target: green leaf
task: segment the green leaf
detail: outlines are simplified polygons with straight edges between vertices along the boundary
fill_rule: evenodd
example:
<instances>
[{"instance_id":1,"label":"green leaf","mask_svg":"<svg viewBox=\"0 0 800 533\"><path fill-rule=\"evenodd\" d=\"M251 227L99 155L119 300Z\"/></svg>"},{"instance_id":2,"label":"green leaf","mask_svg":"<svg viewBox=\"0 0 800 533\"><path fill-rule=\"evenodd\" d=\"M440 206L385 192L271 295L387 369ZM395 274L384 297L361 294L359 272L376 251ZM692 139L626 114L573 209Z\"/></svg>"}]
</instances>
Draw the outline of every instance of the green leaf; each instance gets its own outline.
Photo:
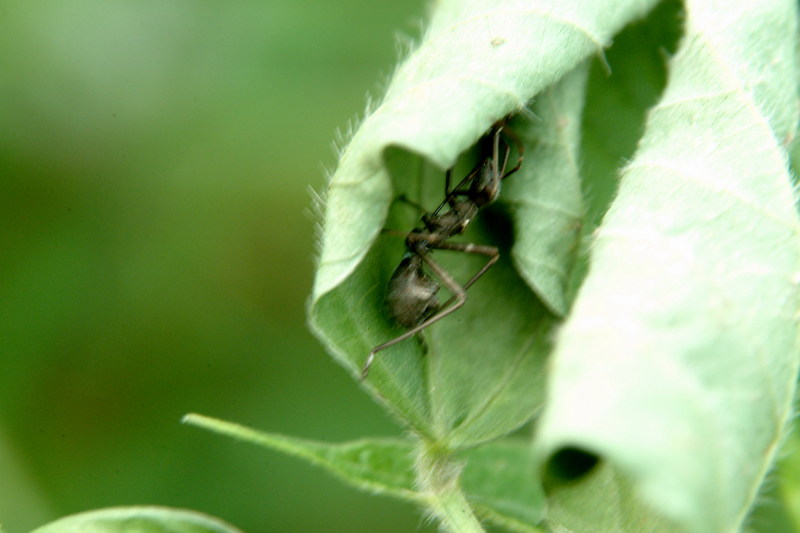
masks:
<instances>
[{"instance_id":1,"label":"green leaf","mask_svg":"<svg viewBox=\"0 0 800 533\"><path fill-rule=\"evenodd\" d=\"M782 458L778 466L780 498L783 502L796 530L800 530L800 452L800 428L795 424L791 435L786 444L786 456Z\"/></svg>"},{"instance_id":2,"label":"green leaf","mask_svg":"<svg viewBox=\"0 0 800 533\"><path fill-rule=\"evenodd\" d=\"M614 38L614 43L606 52L606 62L593 61L586 95L581 152L581 170L587 213L583 228L586 235L591 235L606 212L617 190L619 182L619 167L632 158L644 128L647 111L657 103L665 87L667 74L666 63L668 56L674 53L681 33L683 20L682 1L664 0L645 19L627 27Z\"/></svg>"},{"instance_id":3,"label":"green leaf","mask_svg":"<svg viewBox=\"0 0 800 533\"><path fill-rule=\"evenodd\" d=\"M671 60L669 81L661 101L652 111L634 161L624 170L618 194L595 239L589 274L556 343L547 407L539 428L537 448L551 469L560 467L564 450L576 449L606 459L652 510L687 531L732 531L740 529L776 456L789 419L798 366L798 326L800 239L784 144L794 137L798 110L796 87L796 4L788 1L728 2L722 10L716 2L688 0L686 32L676 56Z\"/></svg>"},{"instance_id":4,"label":"green leaf","mask_svg":"<svg viewBox=\"0 0 800 533\"><path fill-rule=\"evenodd\" d=\"M516 268L550 311L559 316L565 315L568 307L566 291L571 269L578 247L578 238L584 213L579 172L580 129L589 63L584 63L540 95L537 99L534 111L539 120L524 122L527 127L516 129L524 144L533 148L532 153L526 154L527 162L507 185L503 194L503 200L511 205L515 223L515 239L512 252Z\"/></svg>"},{"instance_id":5,"label":"green leaf","mask_svg":"<svg viewBox=\"0 0 800 533\"><path fill-rule=\"evenodd\" d=\"M462 474L462 485L468 499L478 514L493 523L514 531L526 532L539 531L534 527L544 519L545 503L544 493L536 477L536 464L530 443L521 439L509 439L496 441L464 452L456 456L466 464Z\"/></svg>"},{"instance_id":6,"label":"green leaf","mask_svg":"<svg viewBox=\"0 0 800 533\"><path fill-rule=\"evenodd\" d=\"M356 377L371 348L402 333L384 312L385 286L404 249L401 238L379 233L383 227L408 232L420 215L407 206L391 201L402 193L431 209L442 200L444 187L442 170L432 172L419 158L441 169L448 168L498 119L521 110L531 98L576 68L588 56L599 51L623 25L647 12L655 0L616 0L611 10L605 3L589 1L550 2L473 0L437 2L422 43L397 70L381 103L354 134L329 182L319 264L309 311L311 326L335 358ZM428 329L425 334L380 352L365 386L397 417L427 439L458 449L502 435L524 423L541 404L541 388L544 360L555 318L531 293L507 260L510 232L503 218L482 212L482 226L465 235L464 241L499 245L503 259L470 289L467 304L455 314ZM564 204L556 203L549 216L523 214L518 203L517 239L522 243L514 258L545 304L556 313L566 310L563 275L574 251L574 228L569 222L582 212L573 184ZM538 128L519 120L514 123L526 137L531 155L522 168L541 160L546 169L570 157L578 131L548 124ZM482 264L479 260L442 252L435 256L457 280L467 280ZM561 112L578 117L581 101L559 96L579 93L582 82L577 74L571 90L557 89L542 102L568 106ZM546 182L534 179L532 196L520 186L513 198L530 202L551 200L555 191L545 188ZM560 228L545 245L531 245L547 226ZM549 274L530 267L545 260L553 267ZM554 137L567 134L554 145ZM540 110L549 117L555 111ZM542 257L549 250L555 257Z\"/></svg>"},{"instance_id":7,"label":"green leaf","mask_svg":"<svg viewBox=\"0 0 800 533\"><path fill-rule=\"evenodd\" d=\"M769 479L764 483L764 487L743 529L744 533L797 533L798 527L793 516L789 501L782 489L784 473L783 469L780 465L776 476L770 475L773 479Z\"/></svg>"},{"instance_id":8,"label":"green leaf","mask_svg":"<svg viewBox=\"0 0 800 533\"><path fill-rule=\"evenodd\" d=\"M413 470L414 446L410 441L395 439L367 439L341 444L331 444L259 431L236 424L196 414L189 414L184 417L184 422L263 447L279 451L303 459L332 473L344 481L358 488L375 493L386 494L405 500L420 503L425 500L414 488L414 474Z\"/></svg>"},{"instance_id":9,"label":"green leaf","mask_svg":"<svg viewBox=\"0 0 800 533\"><path fill-rule=\"evenodd\" d=\"M549 339L557 321L532 296L507 261L503 262L470 291L472 305L427 332L427 365L431 404L441 435L446 435L448 445L456 448L470 445L503 435L525 422L540 408L544 398L545 359L550 350ZM509 206L514 223L513 260L528 285L551 311L562 314L566 311L566 285L577 247L582 203L577 167L578 135L587 69L582 65L542 93L533 108L536 120L515 120L512 125L514 132L528 148L524 166L504 185L503 204ZM459 274L458 279L468 279L470 274L454 259L448 269ZM478 242L491 242L491 234L474 239ZM493 234L510 234L508 229L500 227ZM486 335L470 335L482 327Z\"/></svg>"},{"instance_id":10,"label":"green leaf","mask_svg":"<svg viewBox=\"0 0 800 533\"><path fill-rule=\"evenodd\" d=\"M152 506L131 506L94 510L66 517L36 529L31 533L240 533L239 530L217 519L194 511Z\"/></svg>"},{"instance_id":11,"label":"green leaf","mask_svg":"<svg viewBox=\"0 0 800 533\"><path fill-rule=\"evenodd\" d=\"M433 496L427 491L418 491L415 470L418 456L423 453L420 443L405 439L366 439L340 444L324 443L258 431L240 425L190 413L184 418L184 422L303 459L328 471L347 483L361 489L428 506ZM544 515L544 493L536 480L534 459L529 443L521 440L509 440L496 442L449 457L452 469L457 473L462 464L461 481L467 500L480 516L512 531L533 532Z\"/></svg>"},{"instance_id":12,"label":"green leaf","mask_svg":"<svg viewBox=\"0 0 800 533\"><path fill-rule=\"evenodd\" d=\"M593 235L617 191L620 165L632 158L643 130L648 110L658 102L666 83L666 62L668 55L674 53L681 33L683 20L682 2L675 0L665 0L653 9L646 18L627 27L614 38L614 43L605 53L605 62L595 59L592 63L589 76L581 135L581 174L586 213L582 223L577 261L570 277L567 300L572 301L586 274Z\"/></svg>"},{"instance_id":13,"label":"green leaf","mask_svg":"<svg viewBox=\"0 0 800 533\"><path fill-rule=\"evenodd\" d=\"M616 0L613 4L588 0L575 0L555 3L530 0L437 1L422 43L397 70L380 105L363 123L342 155L339 166L329 185L322 252L314 289L315 301L343 282L365 256L385 220L391 193L389 178L381 159L387 147L396 146L423 156L442 169L452 166L458 155L470 146L497 120L524 107L531 98L574 68L586 57L601 50L622 26L646 13L656 2L652 0Z\"/></svg>"},{"instance_id":14,"label":"green leaf","mask_svg":"<svg viewBox=\"0 0 800 533\"><path fill-rule=\"evenodd\" d=\"M608 463L599 463L577 482L567 482L554 484L548 491L547 525L555 533L581 532L604 533L673 533L678 530L675 525L657 514L638 495L627 479L616 474Z\"/></svg>"}]
</instances>

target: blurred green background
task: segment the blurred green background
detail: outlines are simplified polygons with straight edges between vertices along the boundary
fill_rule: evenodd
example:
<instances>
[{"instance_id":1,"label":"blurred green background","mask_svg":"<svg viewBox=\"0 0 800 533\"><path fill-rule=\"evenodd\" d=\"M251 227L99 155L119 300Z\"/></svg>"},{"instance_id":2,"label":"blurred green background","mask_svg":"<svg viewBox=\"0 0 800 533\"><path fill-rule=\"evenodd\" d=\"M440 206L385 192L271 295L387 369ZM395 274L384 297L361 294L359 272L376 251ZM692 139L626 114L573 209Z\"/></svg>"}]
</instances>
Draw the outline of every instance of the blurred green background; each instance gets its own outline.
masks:
<instances>
[{"instance_id":1,"label":"blurred green background","mask_svg":"<svg viewBox=\"0 0 800 533\"><path fill-rule=\"evenodd\" d=\"M319 191L335 158L330 146L335 132L363 109L366 93L388 75L397 55L395 33L416 34L424 0L405 2L266 0L258 2L17 0L0 3L0 453L0 521L9 533L23 532L62 515L111 505L157 504L192 508L218 516L250 532L433 531L410 506L360 493L304 463L179 424L181 416L191 410L278 432L333 441L399 433L400 429L356 387L306 330L304 308L312 283L314 219L309 214L309 186Z\"/></svg>"}]
</instances>

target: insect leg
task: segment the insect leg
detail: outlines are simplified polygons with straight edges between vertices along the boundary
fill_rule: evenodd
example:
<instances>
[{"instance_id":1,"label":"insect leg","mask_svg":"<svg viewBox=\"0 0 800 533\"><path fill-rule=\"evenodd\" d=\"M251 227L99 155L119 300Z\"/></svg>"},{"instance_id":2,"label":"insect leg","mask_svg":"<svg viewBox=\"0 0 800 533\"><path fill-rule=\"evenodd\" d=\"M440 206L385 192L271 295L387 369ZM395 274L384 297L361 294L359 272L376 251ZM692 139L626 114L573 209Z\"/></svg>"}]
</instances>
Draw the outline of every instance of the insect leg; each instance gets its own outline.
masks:
<instances>
[{"instance_id":1,"label":"insect leg","mask_svg":"<svg viewBox=\"0 0 800 533\"><path fill-rule=\"evenodd\" d=\"M493 138L492 165L493 176L498 177L502 179L501 173L498 167L499 149L499 142L502 129L503 131L503 126L498 126L495 130ZM503 172L506 166L510 150L507 150L503 164Z\"/></svg>"},{"instance_id":2,"label":"insect leg","mask_svg":"<svg viewBox=\"0 0 800 533\"><path fill-rule=\"evenodd\" d=\"M420 253L419 256L431 270L454 295L447 303L447 308L443 309L421 323L393 339L375 347L370 352L361 372L361 381L366 378L376 353L395 344L412 337L429 326L453 312L463 305L466 300L466 289L458 284L449 273L429 256L428 253Z\"/></svg>"},{"instance_id":3,"label":"insect leg","mask_svg":"<svg viewBox=\"0 0 800 533\"><path fill-rule=\"evenodd\" d=\"M420 204L408 198L405 194L400 194L396 199L396 201L399 201L411 206L423 213L426 213L426 208Z\"/></svg>"},{"instance_id":4,"label":"insect leg","mask_svg":"<svg viewBox=\"0 0 800 533\"><path fill-rule=\"evenodd\" d=\"M459 242L455 243L443 241L436 234L421 232L414 232L406 237L412 242L421 241L427 243L428 248L453 251L482 255L488 257L487 263L461 287L467 289L479 279L499 258L499 252L498 248L493 246ZM447 285L446 281L442 278L442 282ZM447 302L444 307L451 302ZM432 268L437 275L439 274Z\"/></svg>"},{"instance_id":5,"label":"insect leg","mask_svg":"<svg viewBox=\"0 0 800 533\"><path fill-rule=\"evenodd\" d=\"M444 199L431 214L434 216L438 215L441 210L447 205L451 203L456 196L463 196L469 194L469 189L462 189L465 185L474 179L480 172L483 162L479 162L452 190L449 186L451 179L452 168L446 172L446 194Z\"/></svg>"},{"instance_id":6,"label":"insect leg","mask_svg":"<svg viewBox=\"0 0 800 533\"><path fill-rule=\"evenodd\" d=\"M463 285L459 285L450 274L427 254L420 254L421 258L453 295L441 308L437 313L418 325L395 338L377 346L371 350L361 372L361 381L366 378L376 353L395 344L412 337L424 329L459 309L466 302L466 290L488 271L491 266L499 259L499 251L496 247L485 245L478 245L470 243L451 243L443 242L431 246L437 249L456 251L481 255L489 257L488 261ZM418 234L423 236L427 234Z\"/></svg>"},{"instance_id":7,"label":"insect leg","mask_svg":"<svg viewBox=\"0 0 800 533\"><path fill-rule=\"evenodd\" d=\"M482 255L489 258L485 264L465 283L461 286L465 291L472 285L480 278L496 263L500 256L498 248L487 245L480 245L469 243L453 243L443 242L432 245L433 248ZM442 305L442 309L447 308L452 302L456 300L456 295Z\"/></svg>"},{"instance_id":8,"label":"insect leg","mask_svg":"<svg viewBox=\"0 0 800 533\"><path fill-rule=\"evenodd\" d=\"M505 179L520 169L524 158L524 147L517 135L510 129L501 128L503 132L503 134L510 138L517 148L518 154L518 160L516 166L510 170L506 171L505 170L510 151L510 146L505 142L507 150L503 167L503 174L500 179Z\"/></svg>"}]
</instances>

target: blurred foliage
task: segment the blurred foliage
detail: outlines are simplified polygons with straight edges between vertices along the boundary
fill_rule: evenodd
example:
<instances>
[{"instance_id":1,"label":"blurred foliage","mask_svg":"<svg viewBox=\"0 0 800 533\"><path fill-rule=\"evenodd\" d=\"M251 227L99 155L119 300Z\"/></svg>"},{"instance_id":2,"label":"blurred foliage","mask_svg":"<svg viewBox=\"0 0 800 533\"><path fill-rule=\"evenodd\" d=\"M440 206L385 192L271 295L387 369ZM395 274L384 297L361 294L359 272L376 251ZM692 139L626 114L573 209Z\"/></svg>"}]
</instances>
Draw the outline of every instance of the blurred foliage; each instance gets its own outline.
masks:
<instances>
[{"instance_id":1,"label":"blurred foliage","mask_svg":"<svg viewBox=\"0 0 800 533\"><path fill-rule=\"evenodd\" d=\"M313 217L307 215L308 187L322 188L325 167L335 162L330 143L334 131L363 110L366 87L376 87L396 57L395 32L416 33L423 2L310 1L226 2L11 1L0 5L0 258L0 521L9 533L23 532L62 515L111 505L154 504L192 508L224 518L246 531L408 531L429 529L411 507L361 494L297 462L178 424L184 412L198 411L282 432L335 441L364 435L395 435L398 430L356 387L307 332L304 313L313 267Z\"/></svg>"}]
</instances>

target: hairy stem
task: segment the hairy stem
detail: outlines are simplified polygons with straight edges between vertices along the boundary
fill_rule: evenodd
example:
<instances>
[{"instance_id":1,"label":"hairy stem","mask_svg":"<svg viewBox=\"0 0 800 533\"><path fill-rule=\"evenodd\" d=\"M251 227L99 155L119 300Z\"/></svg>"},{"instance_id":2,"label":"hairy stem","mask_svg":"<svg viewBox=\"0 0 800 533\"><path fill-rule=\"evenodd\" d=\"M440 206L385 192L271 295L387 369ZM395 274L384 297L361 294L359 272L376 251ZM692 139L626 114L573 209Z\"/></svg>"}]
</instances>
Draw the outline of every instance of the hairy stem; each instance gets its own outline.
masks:
<instances>
[{"instance_id":1,"label":"hairy stem","mask_svg":"<svg viewBox=\"0 0 800 533\"><path fill-rule=\"evenodd\" d=\"M424 493L431 513L438 519L444 531L452 533L484 533L484 529L475 515L460 486L460 476L463 465L453 462L448 451L432 443L422 443L418 453L415 467L418 487L420 491Z\"/></svg>"}]
</instances>

